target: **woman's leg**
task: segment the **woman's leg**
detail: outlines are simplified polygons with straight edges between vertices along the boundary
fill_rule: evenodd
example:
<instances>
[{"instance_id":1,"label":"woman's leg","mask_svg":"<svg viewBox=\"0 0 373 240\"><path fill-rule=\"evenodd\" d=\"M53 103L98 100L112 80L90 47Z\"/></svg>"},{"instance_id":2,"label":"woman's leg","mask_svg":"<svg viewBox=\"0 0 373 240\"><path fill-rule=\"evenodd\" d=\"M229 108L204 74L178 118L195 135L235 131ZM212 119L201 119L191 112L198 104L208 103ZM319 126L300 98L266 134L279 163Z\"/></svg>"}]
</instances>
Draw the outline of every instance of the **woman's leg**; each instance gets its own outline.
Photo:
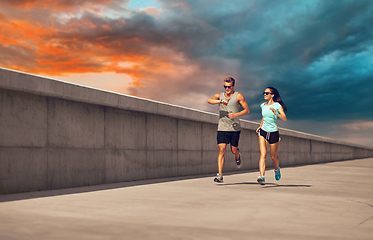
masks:
<instances>
[{"instance_id":1,"label":"woman's leg","mask_svg":"<svg viewBox=\"0 0 373 240\"><path fill-rule=\"evenodd\" d=\"M265 163L267 151L267 141L263 136L259 136L259 141L260 153L259 168L260 172L260 176L264 176L265 175L265 171L266 163Z\"/></svg>"},{"instance_id":2,"label":"woman's leg","mask_svg":"<svg viewBox=\"0 0 373 240\"><path fill-rule=\"evenodd\" d=\"M277 142L273 144L270 144L270 152L272 160L274 164L275 170L277 170L279 166L279 159L277 155L279 146L279 142Z\"/></svg>"}]
</instances>

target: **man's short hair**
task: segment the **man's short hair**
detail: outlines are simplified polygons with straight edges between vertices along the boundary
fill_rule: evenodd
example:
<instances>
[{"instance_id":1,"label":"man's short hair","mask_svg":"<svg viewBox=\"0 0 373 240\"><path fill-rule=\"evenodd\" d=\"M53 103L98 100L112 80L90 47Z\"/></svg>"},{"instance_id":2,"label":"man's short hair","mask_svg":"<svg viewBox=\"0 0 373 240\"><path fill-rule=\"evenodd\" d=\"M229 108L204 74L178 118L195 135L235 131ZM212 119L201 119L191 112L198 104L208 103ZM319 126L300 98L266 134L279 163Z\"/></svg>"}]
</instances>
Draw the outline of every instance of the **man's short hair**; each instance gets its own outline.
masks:
<instances>
[{"instance_id":1,"label":"man's short hair","mask_svg":"<svg viewBox=\"0 0 373 240\"><path fill-rule=\"evenodd\" d=\"M232 81L232 86L236 85L235 84L235 79L231 77L228 77L224 79L224 82L231 83Z\"/></svg>"}]
</instances>

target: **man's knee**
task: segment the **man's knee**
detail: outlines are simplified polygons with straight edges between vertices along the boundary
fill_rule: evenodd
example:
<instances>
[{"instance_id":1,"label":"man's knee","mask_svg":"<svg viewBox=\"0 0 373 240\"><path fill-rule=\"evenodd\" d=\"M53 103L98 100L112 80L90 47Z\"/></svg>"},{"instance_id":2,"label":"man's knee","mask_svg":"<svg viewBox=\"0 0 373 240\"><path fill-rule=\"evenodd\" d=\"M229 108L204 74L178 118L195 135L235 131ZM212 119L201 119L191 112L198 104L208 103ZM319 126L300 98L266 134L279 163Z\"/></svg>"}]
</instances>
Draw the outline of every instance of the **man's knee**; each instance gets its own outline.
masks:
<instances>
[{"instance_id":1,"label":"man's knee","mask_svg":"<svg viewBox=\"0 0 373 240\"><path fill-rule=\"evenodd\" d=\"M219 152L224 153L226 152L226 146L219 146Z\"/></svg>"},{"instance_id":2,"label":"man's knee","mask_svg":"<svg viewBox=\"0 0 373 240\"><path fill-rule=\"evenodd\" d=\"M236 147L231 146L233 147L231 147L231 151L233 154L237 154L239 151L240 150Z\"/></svg>"}]
</instances>

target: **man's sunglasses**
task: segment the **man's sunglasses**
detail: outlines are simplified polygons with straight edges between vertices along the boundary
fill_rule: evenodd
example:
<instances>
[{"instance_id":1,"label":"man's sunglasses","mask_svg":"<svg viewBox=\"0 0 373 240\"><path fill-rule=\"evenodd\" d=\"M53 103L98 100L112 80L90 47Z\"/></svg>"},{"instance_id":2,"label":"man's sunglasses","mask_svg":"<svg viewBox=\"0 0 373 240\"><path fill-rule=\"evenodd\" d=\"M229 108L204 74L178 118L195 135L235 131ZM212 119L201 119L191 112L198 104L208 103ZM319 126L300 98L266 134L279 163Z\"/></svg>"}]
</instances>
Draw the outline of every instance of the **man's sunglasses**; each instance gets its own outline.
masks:
<instances>
[{"instance_id":1,"label":"man's sunglasses","mask_svg":"<svg viewBox=\"0 0 373 240\"><path fill-rule=\"evenodd\" d=\"M225 90L227 88L229 89L233 86L226 86L224 85Z\"/></svg>"},{"instance_id":2,"label":"man's sunglasses","mask_svg":"<svg viewBox=\"0 0 373 240\"><path fill-rule=\"evenodd\" d=\"M271 92L263 92L263 95L267 95L272 94Z\"/></svg>"}]
</instances>

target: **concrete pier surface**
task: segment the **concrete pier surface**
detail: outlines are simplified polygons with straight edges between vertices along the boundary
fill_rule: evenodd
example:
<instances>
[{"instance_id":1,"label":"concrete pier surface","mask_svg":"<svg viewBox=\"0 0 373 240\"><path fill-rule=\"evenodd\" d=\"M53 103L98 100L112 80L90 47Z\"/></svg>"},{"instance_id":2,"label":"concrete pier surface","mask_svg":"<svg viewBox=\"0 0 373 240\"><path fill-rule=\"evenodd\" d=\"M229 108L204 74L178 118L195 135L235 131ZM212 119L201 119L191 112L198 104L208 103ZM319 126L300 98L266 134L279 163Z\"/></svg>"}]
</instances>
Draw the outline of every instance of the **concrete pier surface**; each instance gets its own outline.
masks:
<instances>
[{"instance_id":1,"label":"concrete pier surface","mask_svg":"<svg viewBox=\"0 0 373 240\"><path fill-rule=\"evenodd\" d=\"M282 168L282 180L275 182L273 169L266 172L267 185L261 186L256 183L257 171L239 171L225 175L223 184L213 183L213 175L182 178L183 177L112 184L59 190L0 195L0 239L12 240L53 239L193 239L336 239L373 239L373 158L294 167Z\"/></svg>"}]
</instances>

